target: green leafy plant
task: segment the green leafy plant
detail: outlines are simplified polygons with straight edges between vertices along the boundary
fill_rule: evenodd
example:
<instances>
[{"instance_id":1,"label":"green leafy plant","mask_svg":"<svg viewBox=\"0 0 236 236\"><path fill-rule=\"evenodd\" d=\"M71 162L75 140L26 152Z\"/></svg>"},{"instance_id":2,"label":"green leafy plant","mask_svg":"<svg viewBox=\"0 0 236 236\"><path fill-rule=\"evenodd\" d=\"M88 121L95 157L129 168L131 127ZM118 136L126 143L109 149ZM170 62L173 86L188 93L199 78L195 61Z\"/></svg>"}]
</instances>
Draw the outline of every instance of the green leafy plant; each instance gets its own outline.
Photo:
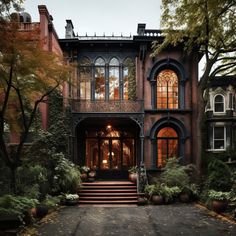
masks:
<instances>
[{"instance_id":1,"label":"green leafy plant","mask_svg":"<svg viewBox=\"0 0 236 236\"><path fill-rule=\"evenodd\" d=\"M191 173L195 171L195 166L193 165L188 165L184 166L179 164L178 159L173 157L173 158L168 159L166 165L165 170L161 175L161 182L165 183L166 185L171 187L173 186L177 186L181 188L185 187L190 185L190 179Z\"/></svg>"},{"instance_id":2,"label":"green leafy plant","mask_svg":"<svg viewBox=\"0 0 236 236\"><path fill-rule=\"evenodd\" d=\"M138 171L138 167L137 166L133 166L129 168L128 172L131 173L137 173Z\"/></svg>"},{"instance_id":3,"label":"green leafy plant","mask_svg":"<svg viewBox=\"0 0 236 236\"><path fill-rule=\"evenodd\" d=\"M80 167L81 172L84 173L88 173L90 171L90 167L86 166L81 166L83 167Z\"/></svg>"},{"instance_id":4,"label":"green leafy plant","mask_svg":"<svg viewBox=\"0 0 236 236\"><path fill-rule=\"evenodd\" d=\"M210 162L208 166L207 177L204 188L207 189L213 189L217 191L230 191L230 190L232 186L232 174L229 167L222 161L216 159L211 162Z\"/></svg>"},{"instance_id":5,"label":"green leafy plant","mask_svg":"<svg viewBox=\"0 0 236 236\"><path fill-rule=\"evenodd\" d=\"M64 157L62 153L55 154L56 157L57 155L57 163L55 169L53 187L54 185L54 192L58 193L61 192L65 192L76 193L79 186L81 182L80 173L79 168L74 164Z\"/></svg>"},{"instance_id":6,"label":"green leafy plant","mask_svg":"<svg viewBox=\"0 0 236 236\"><path fill-rule=\"evenodd\" d=\"M38 200L36 199L32 199L25 197L10 195L5 195L1 197L0 198L0 213L5 214L13 214L11 213L18 215L22 222L23 222L24 216L27 211L28 213L28 210L34 207L38 204Z\"/></svg>"},{"instance_id":7,"label":"green leafy plant","mask_svg":"<svg viewBox=\"0 0 236 236\"><path fill-rule=\"evenodd\" d=\"M221 200L221 201L225 200L229 200L230 198L230 192L228 192L216 191L211 189L211 190L208 191L208 198L211 200Z\"/></svg>"}]
</instances>

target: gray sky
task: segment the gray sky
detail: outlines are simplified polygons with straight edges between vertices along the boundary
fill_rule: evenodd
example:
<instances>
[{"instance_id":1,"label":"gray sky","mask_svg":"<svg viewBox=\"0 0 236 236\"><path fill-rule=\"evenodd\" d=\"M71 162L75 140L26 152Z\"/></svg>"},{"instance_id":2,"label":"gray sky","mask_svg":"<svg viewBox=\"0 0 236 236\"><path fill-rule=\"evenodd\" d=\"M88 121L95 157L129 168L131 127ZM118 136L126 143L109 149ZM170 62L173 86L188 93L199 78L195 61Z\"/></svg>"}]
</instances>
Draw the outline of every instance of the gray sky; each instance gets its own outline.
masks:
<instances>
[{"instance_id":1,"label":"gray sky","mask_svg":"<svg viewBox=\"0 0 236 236\"><path fill-rule=\"evenodd\" d=\"M64 38L65 34L65 19L71 19L73 23L75 33L81 35L86 35L84 34L93 35L96 31L96 35L103 35L104 32L107 35L118 35L122 34L127 36L136 34L138 23L146 23L146 28L153 29L160 29L160 21L161 9L160 11L161 0L98 0L100 1L94 0L25 0L24 7L26 12L30 13L33 21L39 21L38 9L37 5L46 5L50 14L54 17L54 25L58 34L59 38Z\"/></svg>"}]
</instances>

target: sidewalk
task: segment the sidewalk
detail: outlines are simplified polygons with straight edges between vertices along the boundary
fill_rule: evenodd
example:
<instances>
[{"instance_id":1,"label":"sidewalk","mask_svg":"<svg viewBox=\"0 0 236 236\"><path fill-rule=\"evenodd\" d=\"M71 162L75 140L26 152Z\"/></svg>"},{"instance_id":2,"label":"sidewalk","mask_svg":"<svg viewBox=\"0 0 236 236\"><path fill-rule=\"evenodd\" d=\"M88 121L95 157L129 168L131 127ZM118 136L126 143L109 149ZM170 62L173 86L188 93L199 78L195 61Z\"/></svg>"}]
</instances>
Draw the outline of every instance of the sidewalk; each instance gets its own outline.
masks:
<instances>
[{"instance_id":1,"label":"sidewalk","mask_svg":"<svg viewBox=\"0 0 236 236\"><path fill-rule=\"evenodd\" d=\"M59 236L103 236L107 235L132 236L144 236L148 235L153 236L170 236L174 235L209 236L236 235L236 225L213 217L208 214L208 211L195 206L194 204L173 204L171 205L167 205L155 206L151 205L147 206L131 207L80 207L76 206L63 208L58 213L52 220L47 223L40 226L35 236L50 236L54 235Z\"/></svg>"}]
</instances>

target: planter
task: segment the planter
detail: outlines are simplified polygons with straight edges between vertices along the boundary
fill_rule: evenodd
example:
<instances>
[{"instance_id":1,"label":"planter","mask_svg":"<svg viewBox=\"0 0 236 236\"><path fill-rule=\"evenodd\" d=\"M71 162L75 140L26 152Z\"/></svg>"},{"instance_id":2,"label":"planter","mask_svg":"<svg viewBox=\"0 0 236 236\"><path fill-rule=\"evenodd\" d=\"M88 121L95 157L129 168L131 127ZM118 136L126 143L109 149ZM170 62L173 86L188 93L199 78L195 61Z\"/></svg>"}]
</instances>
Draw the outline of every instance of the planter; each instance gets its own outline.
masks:
<instances>
[{"instance_id":1,"label":"planter","mask_svg":"<svg viewBox=\"0 0 236 236\"><path fill-rule=\"evenodd\" d=\"M0 232L1 230L16 229L23 225L23 223L18 214L12 213L0 213Z\"/></svg>"},{"instance_id":2,"label":"planter","mask_svg":"<svg viewBox=\"0 0 236 236\"><path fill-rule=\"evenodd\" d=\"M226 209L228 205L228 204L227 200L213 200L212 203L212 210L218 213L224 212Z\"/></svg>"},{"instance_id":3,"label":"planter","mask_svg":"<svg viewBox=\"0 0 236 236\"><path fill-rule=\"evenodd\" d=\"M148 201L147 200L145 197L139 197L138 200L138 205L146 205Z\"/></svg>"},{"instance_id":4,"label":"planter","mask_svg":"<svg viewBox=\"0 0 236 236\"><path fill-rule=\"evenodd\" d=\"M164 204L164 200L163 196L157 195L153 195L152 198L152 203L156 205L159 205Z\"/></svg>"},{"instance_id":5,"label":"planter","mask_svg":"<svg viewBox=\"0 0 236 236\"><path fill-rule=\"evenodd\" d=\"M87 181L88 176L87 173L81 173L81 179L83 182Z\"/></svg>"},{"instance_id":6,"label":"planter","mask_svg":"<svg viewBox=\"0 0 236 236\"><path fill-rule=\"evenodd\" d=\"M132 182L137 183L137 173L129 173L129 180Z\"/></svg>"},{"instance_id":7,"label":"planter","mask_svg":"<svg viewBox=\"0 0 236 236\"><path fill-rule=\"evenodd\" d=\"M65 205L69 206L73 206L78 204L79 202L79 200L77 199L66 199L65 201Z\"/></svg>"},{"instance_id":8,"label":"planter","mask_svg":"<svg viewBox=\"0 0 236 236\"><path fill-rule=\"evenodd\" d=\"M47 215L49 210L49 207L45 205L37 205L36 208L36 217L41 218Z\"/></svg>"},{"instance_id":9,"label":"planter","mask_svg":"<svg viewBox=\"0 0 236 236\"><path fill-rule=\"evenodd\" d=\"M191 201L191 197L190 197L189 193L183 192L181 192L179 196L180 201L183 203L189 203Z\"/></svg>"}]
</instances>

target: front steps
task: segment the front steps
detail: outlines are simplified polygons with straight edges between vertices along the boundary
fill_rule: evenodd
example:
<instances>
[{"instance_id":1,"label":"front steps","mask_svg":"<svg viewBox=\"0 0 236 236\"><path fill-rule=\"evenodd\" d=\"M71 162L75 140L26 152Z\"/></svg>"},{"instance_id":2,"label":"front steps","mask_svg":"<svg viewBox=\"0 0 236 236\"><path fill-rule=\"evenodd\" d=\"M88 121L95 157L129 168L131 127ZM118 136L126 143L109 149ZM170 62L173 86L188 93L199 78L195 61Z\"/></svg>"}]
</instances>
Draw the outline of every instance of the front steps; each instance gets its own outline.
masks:
<instances>
[{"instance_id":1,"label":"front steps","mask_svg":"<svg viewBox=\"0 0 236 236\"><path fill-rule=\"evenodd\" d=\"M137 205L137 197L138 199L137 190L137 185L129 181L96 181L94 182L84 182L78 194L79 194L79 204L82 205Z\"/></svg>"}]
</instances>

